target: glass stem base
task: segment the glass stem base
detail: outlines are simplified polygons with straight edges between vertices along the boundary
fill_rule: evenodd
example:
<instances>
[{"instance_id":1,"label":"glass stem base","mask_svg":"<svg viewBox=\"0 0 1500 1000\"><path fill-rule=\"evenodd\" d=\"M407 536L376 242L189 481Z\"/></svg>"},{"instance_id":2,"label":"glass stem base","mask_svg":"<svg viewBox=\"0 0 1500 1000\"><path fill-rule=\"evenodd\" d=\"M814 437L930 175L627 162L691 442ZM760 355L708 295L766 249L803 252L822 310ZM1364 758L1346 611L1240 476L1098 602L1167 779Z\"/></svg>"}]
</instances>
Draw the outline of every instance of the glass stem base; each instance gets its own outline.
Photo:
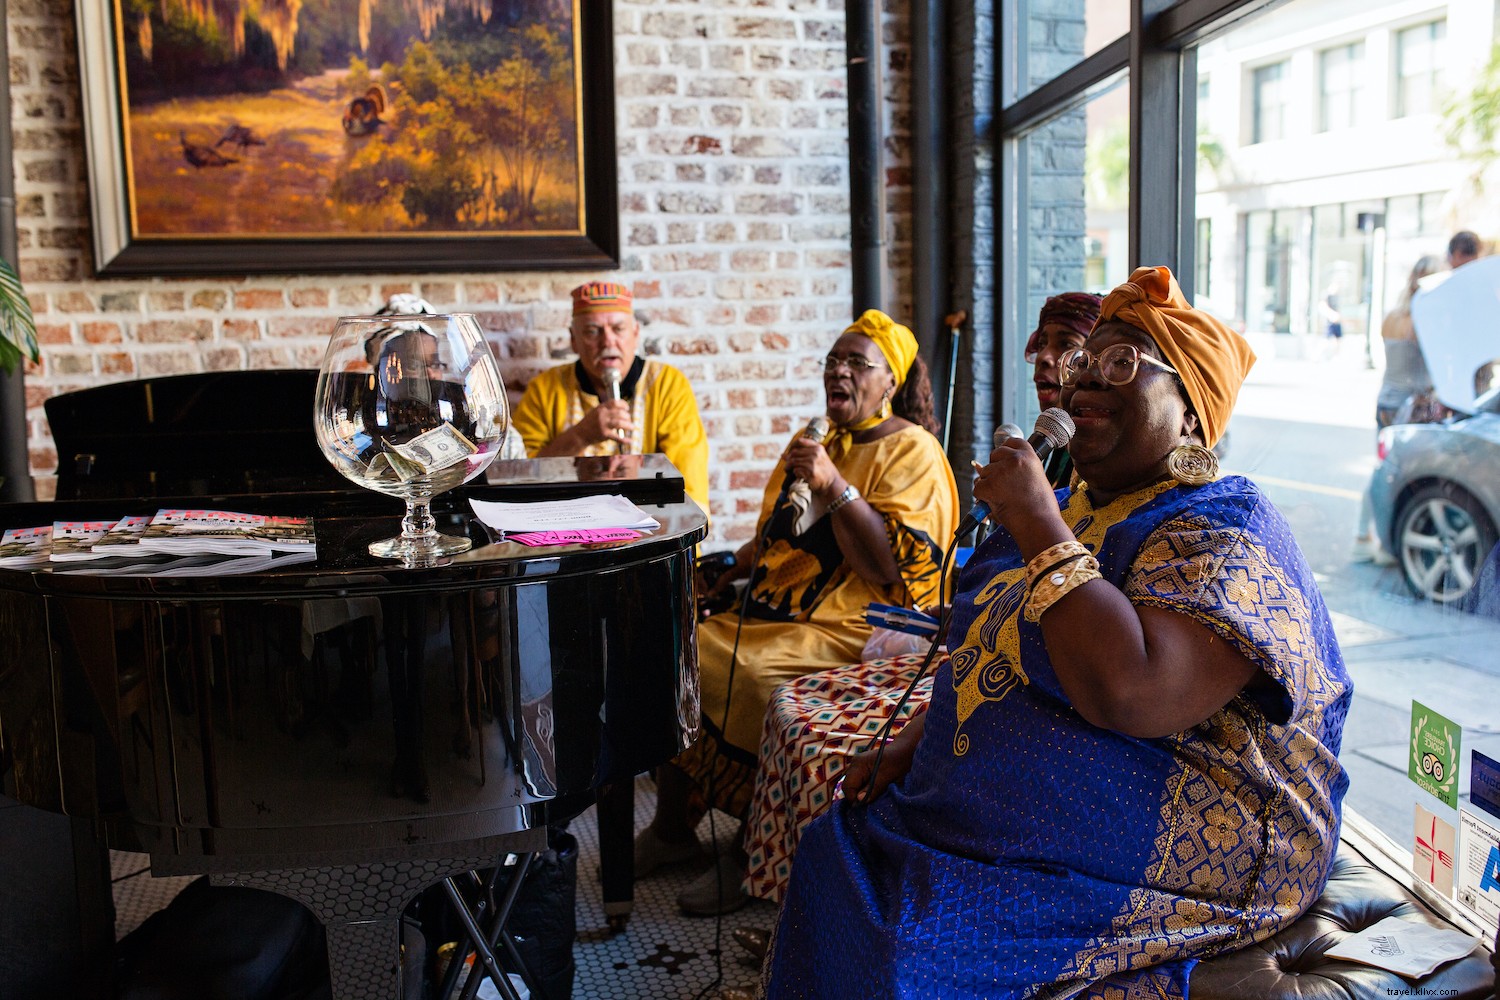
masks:
<instances>
[{"instance_id":1,"label":"glass stem base","mask_svg":"<svg viewBox=\"0 0 1500 1000\"><path fill-rule=\"evenodd\" d=\"M430 501L423 499L408 499L401 535L371 543L368 547L369 554L383 558L395 558L407 561L420 561L467 551L473 546L470 538L445 535L436 531L435 521L430 512Z\"/></svg>"}]
</instances>

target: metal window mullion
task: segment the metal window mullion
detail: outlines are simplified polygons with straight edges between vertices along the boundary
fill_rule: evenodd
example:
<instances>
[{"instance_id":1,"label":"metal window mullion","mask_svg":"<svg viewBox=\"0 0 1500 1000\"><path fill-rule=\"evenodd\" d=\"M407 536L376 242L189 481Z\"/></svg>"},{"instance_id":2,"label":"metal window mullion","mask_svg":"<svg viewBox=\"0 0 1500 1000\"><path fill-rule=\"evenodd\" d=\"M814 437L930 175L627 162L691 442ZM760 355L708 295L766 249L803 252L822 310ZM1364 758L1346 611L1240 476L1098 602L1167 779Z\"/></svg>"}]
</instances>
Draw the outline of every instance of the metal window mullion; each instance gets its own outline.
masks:
<instances>
[{"instance_id":1,"label":"metal window mullion","mask_svg":"<svg viewBox=\"0 0 1500 1000\"><path fill-rule=\"evenodd\" d=\"M1130 40L1128 36L1122 36L1046 83L1001 110L997 116L997 143L1029 130L1079 103L1091 88L1113 75L1128 64Z\"/></svg>"},{"instance_id":2,"label":"metal window mullion","mask_svg":"<svg viewBox=\"0 0 1500 1000\"><path fill-rule=\"evenodd\" d=\"M1182 97L1184 53L1149 43L1154 20L1171 7L1170 0L1138 0L1133 4L1129 57L1130 74L1129 261L1131 266L1165 264L1180 276L1183 262L1191 263L1190 241L1184 254L1181 219L1193 199L1183 197L1184 145L1195 146L1195 138L1184 134L1182 127L1184 104Z\"/></svg>"}]
</instances>

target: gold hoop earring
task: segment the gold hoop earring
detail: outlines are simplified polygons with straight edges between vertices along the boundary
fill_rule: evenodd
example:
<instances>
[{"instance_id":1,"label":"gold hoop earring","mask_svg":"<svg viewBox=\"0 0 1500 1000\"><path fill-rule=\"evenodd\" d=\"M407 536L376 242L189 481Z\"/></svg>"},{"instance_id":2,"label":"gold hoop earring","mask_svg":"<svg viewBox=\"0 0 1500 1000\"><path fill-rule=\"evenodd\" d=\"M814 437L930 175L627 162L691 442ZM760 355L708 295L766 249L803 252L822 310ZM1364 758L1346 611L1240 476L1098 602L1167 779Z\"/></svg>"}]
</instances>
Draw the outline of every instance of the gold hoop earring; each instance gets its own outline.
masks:
<instances>
[{"instance_id":1,"label":"gold hoop earring","mask_svg":"<svg viewBox=\"0 0 1500 1000\"><path fill-rule=\"evenodd\" d=\"M1210 449L1197 443L1187 442L1177 446L1168 455L1166 460L1167 470L1171 476L1183 484L1196 486L1214 482L1219 476L1219 465L1217 455Z\"/></svg>"},{"instance_id":2,"label":"gold hoop earring","mask_svg":"<svg viewBox=\"0 0 1500 1000\"><path fill-rule=\"evenodd\" d=\"M888 419L892 414L892 408L890 400L890 394L886 393L882 398L881 406L879 411L879 416L883 419Z\"/></svg>"}]
</instances>

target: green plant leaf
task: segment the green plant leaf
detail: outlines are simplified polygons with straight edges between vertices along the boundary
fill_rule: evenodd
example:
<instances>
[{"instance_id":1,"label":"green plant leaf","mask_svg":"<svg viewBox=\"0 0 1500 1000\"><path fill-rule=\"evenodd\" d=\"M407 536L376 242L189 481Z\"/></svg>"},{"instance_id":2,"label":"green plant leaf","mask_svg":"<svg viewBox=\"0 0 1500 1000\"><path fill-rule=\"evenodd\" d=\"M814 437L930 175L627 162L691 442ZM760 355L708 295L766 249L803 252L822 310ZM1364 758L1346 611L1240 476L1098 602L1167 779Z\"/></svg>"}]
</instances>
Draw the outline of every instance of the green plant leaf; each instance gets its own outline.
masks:
<instances>
[{"instance_id":1,"label":"green plant leaf","mask_svg":"<svg viewBox=\"0 0 1500 1000\"><path fill-rule=\"evenodd\" d=\"M17 273L8 262L0 258L0 368L9 375L23 356L34 362L39 361L39 349L34 315Z\"/></svg>"}]
</instances>

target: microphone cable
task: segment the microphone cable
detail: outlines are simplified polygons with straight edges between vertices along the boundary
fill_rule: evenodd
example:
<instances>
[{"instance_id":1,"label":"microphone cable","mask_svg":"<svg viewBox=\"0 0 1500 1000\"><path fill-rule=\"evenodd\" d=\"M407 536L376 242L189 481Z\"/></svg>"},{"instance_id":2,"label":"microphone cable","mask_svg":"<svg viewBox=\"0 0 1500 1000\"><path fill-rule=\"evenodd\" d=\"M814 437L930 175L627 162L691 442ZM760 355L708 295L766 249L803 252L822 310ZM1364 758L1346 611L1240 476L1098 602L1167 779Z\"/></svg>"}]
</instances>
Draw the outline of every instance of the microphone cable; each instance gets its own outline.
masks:
<instances>
[{"instance_id":1,"label":"microphone cable","mask_svg":"<svg viewBox=\"0 0 1500 1000\"><path fill-rule=\"evenodd\" d=\"M890 715L870 743L876 748L875 760L864 789L865 799L861 804L867 807L873 803L873 793L886 747L890 741L890 732L903 707L908 703L916 687L930 671L940 646L946 645L948 629L953 610L953 602L944 600L944 590L948 582L948 569L958 546L959 536L957 532L940 565L939 586L939 605L942 609L936 633L930 646L916 673L906 687Z\"/></svg>"},{"instance_id":2,"label":"microphone cable","mask_svg":"<svg viewBox=\"0 0 1500 1000\"><path fill-rule=\"evenodd\" d=\"M721 714L719 728L721 738L727 734L740 641L751 594L753 580L777 510L785 496L784 490L762 529L756 533L747 581L742 591L726 681L725 705ZM717 789L719 769L711 768L705 792L709 822L710 843L714 854L715 891L719 897L723 896L723 873L718 861L718 839L715 815L714 794ZM714 914L714 960L715 978L694 996L693 1000L703 1000L724 981L722 937L723 911ZM749 819L744 817L741 821L741 835L745 823Z\"/></svg>"},{"instance_id":3,"label":"microphone cable","mask_svg":"<svg viewBox=\"0 0 1500 1000\"><path fill-rule=\"evenodd\" d=\"M793 480L788 469L786 480L764 528L757 532L750 562L750 573L742 592L730 662L726 678L726 697L719 728L722 737L727 733L739 647L755 574L777 510L785 500ZM718 777L718 769L711 769L705 791L708 804L710 841L715 854L714 864L716 893L723 898L723 873L717 859L718 840L713 799ZM693 1000L704 1000L708 992L723 983L722 912L716 912L714 940L715 962L715 978L695 996ZM811 419L799 438L811 438L822 442L830 429L826 415L818 414ZM742 837L748 816L740 819Z\"/></svg>"}]
</instances>

